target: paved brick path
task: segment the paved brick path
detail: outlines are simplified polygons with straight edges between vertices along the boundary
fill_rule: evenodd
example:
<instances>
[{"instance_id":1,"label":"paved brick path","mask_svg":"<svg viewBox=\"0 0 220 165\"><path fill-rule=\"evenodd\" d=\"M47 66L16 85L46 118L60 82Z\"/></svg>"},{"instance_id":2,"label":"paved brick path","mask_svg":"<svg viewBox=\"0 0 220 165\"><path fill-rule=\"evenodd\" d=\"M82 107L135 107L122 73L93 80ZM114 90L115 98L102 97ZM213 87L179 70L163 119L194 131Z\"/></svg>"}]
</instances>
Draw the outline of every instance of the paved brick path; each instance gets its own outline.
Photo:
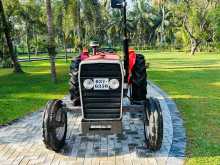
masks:
<instances>
[{"instance_id":1,"label":"paved brick path","mask_svg":"<svg viewBox=\"0 0 220 165\"><path fill-rule=\"evenodd\" d=\"M163 165L180 164L180 165L184 163L185 142L185 131L182 125L182 121L173 101L169 99L167 95L157 87L150 83L149 91L149 95L157 97L160 99L160 103L163 110L164 130L163 144L161 150L156 152L152 152L147 149L144 143L143 118L141 110L141 107L133 106L128 106L135 111L133 112L124 112L123 123L123 135L121 136L114 135L104 136L93 135L87 136L83 136L80 132L80 128L81 114L76 109L72 112L68 112L68 130L66 144L59 154L46 149L42 141L42 132L41 128L42 122L42 111L34 113L16 122L11 125L0 128L0 165L19 164L58 164L62 165L65 164L104 165L111 165L115 164L120 165L155 165L159 164ZM66 96L64 100L69 107L72 108ZM129 101L125 98L124 103L125 106L129 105Z\"/></svg>"}]
</instances>

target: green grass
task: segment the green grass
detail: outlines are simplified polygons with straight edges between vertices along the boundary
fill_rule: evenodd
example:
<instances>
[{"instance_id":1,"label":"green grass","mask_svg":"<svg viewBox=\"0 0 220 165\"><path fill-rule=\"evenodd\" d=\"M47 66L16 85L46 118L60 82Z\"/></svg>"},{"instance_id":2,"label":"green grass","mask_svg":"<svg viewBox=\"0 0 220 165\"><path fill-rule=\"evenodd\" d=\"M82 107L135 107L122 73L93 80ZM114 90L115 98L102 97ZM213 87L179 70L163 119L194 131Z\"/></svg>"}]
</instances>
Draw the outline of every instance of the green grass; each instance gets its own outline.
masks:
<instances>
[{"instance_id":1,"label":"green grass","mask_svg":"<svg viewBox=\"0 0 220 165\"><path fill-rule=\"evenodd\" d=\"M187 159L186 164L216 164L220 165L220 54L214 53L199 53L194 56L188 56L183 53L165 53L150 52L146 54L146 58L150 63L149 78L164 90L175 100L184 120L184 124L186 128L187 136Z\"/></svg>"},{"instance_id":2,"label":"green grass","mask_svg":"<svg viewBox=\"0 0 220 165\"><path fill-rule=\"evenodd\" d=\"M26 73L17 75L13 73L11 69L0 69L0 125L7 123L13 120L21 117L30 112L36 111L44 106L48 100L52 99L61 98L68 92L68 71L69 65L64 62L64 60L58 60L57 65L58 79L58 83L56 84L51 83L49 61L39 62L22 63L22 67L25 72Z\"/></svg>"}]
</instances>

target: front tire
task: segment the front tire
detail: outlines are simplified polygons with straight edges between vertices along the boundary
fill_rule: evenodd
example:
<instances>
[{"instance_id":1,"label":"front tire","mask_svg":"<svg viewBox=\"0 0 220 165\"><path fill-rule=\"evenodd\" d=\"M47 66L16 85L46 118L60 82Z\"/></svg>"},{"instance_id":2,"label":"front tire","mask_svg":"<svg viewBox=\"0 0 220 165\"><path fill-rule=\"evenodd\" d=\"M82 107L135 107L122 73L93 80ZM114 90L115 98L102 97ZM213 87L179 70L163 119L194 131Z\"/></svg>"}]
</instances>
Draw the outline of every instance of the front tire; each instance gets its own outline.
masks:
<instances>
[{"instance_id":1,"label":"front tire","mask_svg":"<svg viewBox=\"0 0 220 165\"><path fill-rule=\"evenodd\" d=\"M63 108L62 101L60 100L51 100L53 101L49 101L46 106L44 111L43 122L43 139L45 146L49 149L56 151L58 151L64 146L66 137L67 129L67 114L65 110Z\"/></svg>"},{"instance_id":2,"label":"front tire","mask_svg":"<svg viewBox=\"0 0 220 165\"><path fill-rule=\"evenodd\" d=\"M160 105L159 100L155 98L149 98L146 103L145 113L144 132L146 142L149 149L155 151L160 149L162 144L163 134L163 120L162 113Z\"/></svg>"}]
</instances>

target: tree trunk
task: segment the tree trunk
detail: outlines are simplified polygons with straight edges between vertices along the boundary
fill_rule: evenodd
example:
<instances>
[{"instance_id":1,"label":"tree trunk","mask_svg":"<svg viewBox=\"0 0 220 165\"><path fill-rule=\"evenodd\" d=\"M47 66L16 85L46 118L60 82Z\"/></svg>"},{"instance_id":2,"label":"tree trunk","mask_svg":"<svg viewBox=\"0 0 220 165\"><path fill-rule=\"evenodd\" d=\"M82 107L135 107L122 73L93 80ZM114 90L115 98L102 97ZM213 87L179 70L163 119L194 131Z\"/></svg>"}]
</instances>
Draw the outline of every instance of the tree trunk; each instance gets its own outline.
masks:
<instances>
[{"instance_id":1,"label":"tree trunk","mask_svg":"<svg viewBox=\"0 0 220 165\"><path fill-rule=\"evenodd\" d=\"M164 31L165 29L165 6L163 3L161 7L162 15L161 29L161 31L160 36L161 34L160 42L161 46L163 44L165 40L165 35L164 37L165 33Z\"/></svg>"},{"instance_id":2,"label":"tree trunk","mask_svg":"<svg viewBox=\"0 0 220 165\"><path fill-rule=\"evenodd\" d=\"M29 35L28 25L26 22L26 43L28 54L29 62L30 60L30 48Z\"/></svg>"},{"instance_id":3,"label":"tree trunk","mask_svg":"<svg viewBox=\"0 0 220 165\"><path fill-rule=\"evenodd\" d=\"M3 45L4 45L3 35L2 34L1 31L0 31L0 64L3 59ZM0 24L0 28L1 28L1 24ZM1 29L0 30L1 30Z\"/></svg>"},{"instance_id":4,"label":"tree trunk","mask_svg":"<svg viewBox=\"0 0 220 165\"><path fill-rule=\"evenodd\" d=\"M65 59L67 63L67 42L65 38L65 35L64 38L64 43L65 55Z\"/></svg>"},{"instance_id":5,"label":"tree trunk","mask_svg":"<svg viewBox=\"0 0 220 165\"><path fill-rule=\"evenodd\" d=\"M191 41L191 55L195 55L195 51L196 52L198 47L200 43L201 42L197 40L192 38Z\"/></svg>"},{"instance_id":6,"label":"tree trunk","mask_svg":"<svg viewBox=\"0 0 220 165\"><path fill-rule=\"evenodd\" d=\"M10 57L13 63L14 71L16 73L21 73L23 72L19 63L17 59L17 57L14 51L13 45L10 33L10 30L7 22L6 19L5 15L2 1L0 0L0 15L2 19L3 27L7 43L9 50Z\"/></svg>"},{"instance_id":7,"label":"tree trunk","mask_svg":"<svg viewBox=\"0 0 220 165\"><path fill-rule=\"evenodd\" d=\"M35 31L35 27L33 27L34 31L33 29L35 41L35 56L39 55L38 54L38 35L36 29Z\"/></svg>"},{"instance_id":8,"label":"tree trunk","mask_svg":"<svg viewBox=\"0 0 220 165\"><path fill-rule=\"evenodd\" d=\"M37 57L38 53L38 35L36 33L36 38L35 36L36 41L35 54Z\"/></svg>"},{"instance_id":9,"label":"tree trunk","mask_svg":"<svg viewBox=\"0 0 220 165\"><path fill-rule=\"evenodd\" d=\"M77 35L79 38L79 43L78 48L80 53L82 50L82 46L83 48L82 44L82 40L81 27L81 13L80 15L81 9L80 11L81 5L81 1L79 0L77 0Z\"/></svg>"},{"instance_id":10,"label":"tree trunk","mask_svg":"<svg viewBox=\"0 0 220 165\"><path fill-rule=\"evenodd\" d=\"M48 32L48 51L50 59L51 65L51 77L53 82L56 83L57 79L56 72L55 57L56 57L55 46L54 34L53 19L51 4L51 0L46 0L46 5L48 21L47 20Z\"/></svg>"}]
</instances>

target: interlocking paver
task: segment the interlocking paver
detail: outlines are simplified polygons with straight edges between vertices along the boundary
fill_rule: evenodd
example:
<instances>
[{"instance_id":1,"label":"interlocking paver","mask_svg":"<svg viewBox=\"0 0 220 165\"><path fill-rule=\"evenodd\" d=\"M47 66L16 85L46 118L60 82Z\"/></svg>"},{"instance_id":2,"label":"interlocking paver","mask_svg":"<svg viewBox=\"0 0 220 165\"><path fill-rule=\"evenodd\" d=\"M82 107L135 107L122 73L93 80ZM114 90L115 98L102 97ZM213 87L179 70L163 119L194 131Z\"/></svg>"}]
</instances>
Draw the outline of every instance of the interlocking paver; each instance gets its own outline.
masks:
<instances>
[{"instance_id":1,"label":"interlocking paver","mask_svg":"<svg viewBox=\"0 0 220 165\"><path fill-rule=\"evenodd\" d=\"M66 141L66 144L60 153L56 153L45 148L45 147L42 141L42 116L43 112L39 111L20 120L19 120L11 125L5 126L0 128L0 165L16 164L49 164L56 165L60 164L105 165L143 165L147 164L151 165L164 164L183 164L184 160L185 142L185 133L180 115L177 110L174 102L168 98L168 96L161 91L157 87L150 83L148 94L155 97L159 98L161 106L163 111L164 131L163 143L161 149L157 152L151 152L146 148L144 140L143 116L142 112L137 110L140 106L129 105L129 100L125 98L123 102L125 109L130 109L123 114L123 135L110 135L106 136L96 135L81 135L80 131L81 113L79 108L73 107L72 108L71 101L65 96L64 101L72 112L68 112L68 129ZM130 110L134 110L134 112L130 112Z\"/></svg>"}]
</instances>

